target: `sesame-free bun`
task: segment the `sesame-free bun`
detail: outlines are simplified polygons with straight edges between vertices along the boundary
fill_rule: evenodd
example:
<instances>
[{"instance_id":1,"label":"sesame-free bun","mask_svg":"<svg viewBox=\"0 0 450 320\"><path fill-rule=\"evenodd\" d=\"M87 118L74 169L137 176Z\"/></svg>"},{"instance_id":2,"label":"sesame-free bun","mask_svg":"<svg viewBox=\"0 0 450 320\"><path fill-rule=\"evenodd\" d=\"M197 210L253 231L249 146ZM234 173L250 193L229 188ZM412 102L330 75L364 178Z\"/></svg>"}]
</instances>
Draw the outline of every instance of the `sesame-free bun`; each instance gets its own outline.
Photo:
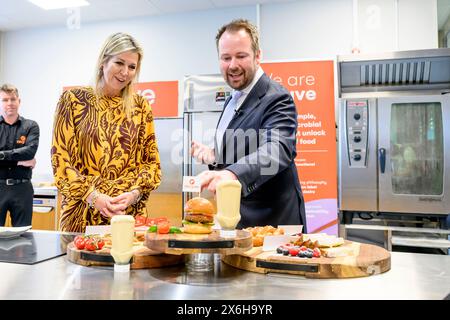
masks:
<instances>
[{"instance_id":1,"label":"sesame-free bun","mask_svg":"<svg viewBox=\"0 0 450 320\"><path fill-rule=\"evenodd\" d=\"M185 213L194 214L202 214L210 216L214 215L215 213L214 207L212 203L208 200L204 198L199 197L195 197L186 202L186 203L184 207L184 211Z\"/></svg>"}]
</instances>

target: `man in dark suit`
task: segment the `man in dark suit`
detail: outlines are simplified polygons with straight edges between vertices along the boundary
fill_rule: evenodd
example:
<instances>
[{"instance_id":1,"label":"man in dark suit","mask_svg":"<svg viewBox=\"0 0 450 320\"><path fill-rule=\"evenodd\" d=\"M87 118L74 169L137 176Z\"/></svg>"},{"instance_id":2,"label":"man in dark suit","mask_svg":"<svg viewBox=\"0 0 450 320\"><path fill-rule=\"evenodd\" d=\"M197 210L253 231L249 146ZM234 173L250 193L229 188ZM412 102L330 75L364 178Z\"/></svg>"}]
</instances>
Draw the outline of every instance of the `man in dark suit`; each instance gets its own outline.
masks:
<instances>
[{"instance_id":1,"label":"man in dark suit","mask_svg":"<svg viewBox=\"0 0 450 320\"><path fill-rule=\"evenodd\" d=\"M293 99L287 90L264 74L260 66L260 58L259 37L256 27L246 20L235 20L219 29L216 40L221 72L225 80L233 90L232 97L227 100L216 130L215 148L211 149L194 141L192 145L191 154L201 162L209 165L209 170L199 174L202 186L215 193L217 183L224 180L239 180L242 186L241 209L241 219L237 228L269 225L304 224L303 232L306 232L306 222L304 202L295 164L296 150L297 114Z\"/></svg>"}]
</instances>

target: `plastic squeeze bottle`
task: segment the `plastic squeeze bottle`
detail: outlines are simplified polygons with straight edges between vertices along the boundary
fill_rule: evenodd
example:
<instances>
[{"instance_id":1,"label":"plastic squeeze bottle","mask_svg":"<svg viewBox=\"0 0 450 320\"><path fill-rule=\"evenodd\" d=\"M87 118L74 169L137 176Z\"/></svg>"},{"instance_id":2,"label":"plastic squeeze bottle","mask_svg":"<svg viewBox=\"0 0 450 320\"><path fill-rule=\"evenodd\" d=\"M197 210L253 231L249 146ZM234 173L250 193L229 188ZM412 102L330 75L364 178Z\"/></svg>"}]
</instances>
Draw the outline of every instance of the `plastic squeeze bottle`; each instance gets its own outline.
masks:
<instances>
[{"instance_id":1,"label":"plastic squeeze bottle","mask_svg":"<svg viewBox=\"0 0 450 320\"><path fill-rule=\"evenodd\" d=\"M236 233L235 229L237 225L241 218L240 212L241 188L242 188L240 182L236 180L232 180L230 181L222 181L217 184L216 188L217 210L217 216L216 218L219 223L221 227L221 236L230 237L234 237Z\"/></svg>"},{"instance_id":2,"label":"plastic squeeze bottle","mask_svg":"<svg viewBox=\"0 0 450 320\"><path fill-rule=\"evenodd\" d=\"M114 269L115 272L129 272L130 268L130 260L133 255L133 249L134 231L135 221L133 217L129 215L115 215L111 220L112 245L111 254L113 257L115 262Z\"/></svg>"}]
</instances>

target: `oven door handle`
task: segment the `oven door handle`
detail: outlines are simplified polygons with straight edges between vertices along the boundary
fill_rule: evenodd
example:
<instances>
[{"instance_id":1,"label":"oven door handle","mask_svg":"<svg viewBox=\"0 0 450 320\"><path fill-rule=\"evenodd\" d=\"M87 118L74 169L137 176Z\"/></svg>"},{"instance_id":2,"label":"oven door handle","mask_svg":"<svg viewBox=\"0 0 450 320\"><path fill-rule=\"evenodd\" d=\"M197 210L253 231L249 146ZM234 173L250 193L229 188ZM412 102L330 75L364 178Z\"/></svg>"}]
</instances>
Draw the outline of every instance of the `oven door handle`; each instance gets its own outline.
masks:
<instances>
[{"instance_id":1,"label":"oven door handle","mask_svg":"<svg viewBox=\"0 0 450 320\"><path fill-rule=\"evenodd\" d=\"M380 169L381 173L385 173L386 157L386 149L384 148L380 148L378 152L379 156Z\"/></svg>"}]
</instances>

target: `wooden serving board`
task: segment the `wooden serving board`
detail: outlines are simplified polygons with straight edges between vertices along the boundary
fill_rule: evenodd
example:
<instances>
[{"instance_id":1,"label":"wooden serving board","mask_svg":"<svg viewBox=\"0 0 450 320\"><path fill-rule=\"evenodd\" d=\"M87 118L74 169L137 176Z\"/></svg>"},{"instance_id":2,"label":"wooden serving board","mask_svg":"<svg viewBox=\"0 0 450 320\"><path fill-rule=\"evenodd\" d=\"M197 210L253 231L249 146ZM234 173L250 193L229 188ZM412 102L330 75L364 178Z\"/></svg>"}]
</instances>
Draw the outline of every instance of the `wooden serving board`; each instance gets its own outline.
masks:
<instances>
[{"instance_id":1,"label":"wooden serving board","mask_svg":"<svg viewBox=\"0 0 450 320\"><path fill-rule=\"evenodd\" d=\"M130 269L136 269L157 268L175 265L184 263L184 257L180 256L161 254L160 252L156 252L144 246L135 247L135 252L130 264ZM114 266L114 260L110 253L110 248L105 248L95 251L79 250L75 248L73 241L67 245L67 258L71 262L85 266Z\"/></svg>"},{"instance_id":2,"label":"wooden serving board","mask_svg":"<svg viewBox=\"0 0 450 320\"><path fill-rule=\"evenodd\" d=\"M250 232L242 230L236 230L236 237L230 238L224 238L220 236L220 230L215 230L210 234L189 234L185 233L173 234L168 234L146 233L145 240L145 245L152 250L163 253L175 255L203 253L217 253L226 255L242 253L252 248L252 236Z\"/></svg>"},{"instance_id":3,"label":"wooden serving board","mask_svg":"<svg viewBox=\"0 0 450 320\"><path fill-rule=\"evenodd\" d=\"M345 256L331 258L322 256L319 258L303 258L279 255L274 251L263 252L261 247L255 247L244 253L237 255L231 255L222 257L222 261L234 267L252 272L265 273L273 272L302 275L308 278L347 278L364 277L382 273L390 270L391 264L390 253L383 248L377 246L355 242L346 241L341 247L328 249L339 255L338 251L345 252Z\"/></svg>"}]
</instances>

